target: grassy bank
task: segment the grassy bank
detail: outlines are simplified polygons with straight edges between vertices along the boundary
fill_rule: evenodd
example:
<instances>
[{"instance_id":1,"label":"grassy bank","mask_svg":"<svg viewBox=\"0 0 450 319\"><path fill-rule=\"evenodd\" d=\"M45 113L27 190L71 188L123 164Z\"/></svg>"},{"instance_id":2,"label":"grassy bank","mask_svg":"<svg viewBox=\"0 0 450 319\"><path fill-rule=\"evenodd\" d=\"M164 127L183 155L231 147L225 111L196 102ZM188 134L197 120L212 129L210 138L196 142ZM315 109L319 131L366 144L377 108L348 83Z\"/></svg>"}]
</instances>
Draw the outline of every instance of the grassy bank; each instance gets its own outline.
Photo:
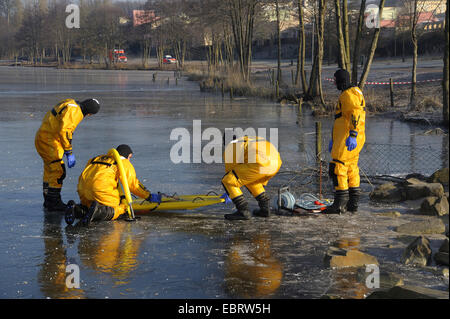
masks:
<instances>
[{"instance_id":1,"label":"grassy bank","mask_svg":"<svg viewBox=\"0 0 450 319\"><path fill-rule=\"evenodd\" d=\"M197 82L201 91L217 94L228 97L253 97L267 99L285 105L298 105L299 99L304 94L301 85L294 85L293 77L296 66L285 62L282 66L282 80L278 90L274 83L274 74L276 70L269 62L256 62L252 65L250 81L243 81L236 66L230 69L218 68L209 70L206 61L186 61L182 71L188 80ZM364 94L366 101L366 109L369 114L389 113L400 119L439 125L442 121L442 88L440 82L417 83L417 105L414 111L409 110L410 85L394 85L394 107L391 107L391 102L389 85L365 85ZM20 67L50 67L64 69L113 70L164 71L177 71L177 65L163 65L161 69L158 64L154 62L144 67L139 59L126 63L117 63L109 66L104 63L85 63L77 62L60 65L56 62L46 62L34 64L26 62L21 63ZM324 69L323 80L323 87L325 106L321 105L317 99L302 102L303 109L310 111L316 116L328 116L332 113L340 93L333 84L324 78L331 78L335 68L330 66ZM390 63L386 63L386 68L372 73L375 78L385 80L394 75L406 77L407 73L399 69L392 71ZM0 65L13 65L12 61L3 61ZM437 77L436 73L429 76Z\"/></svg>"},{"instance_id":2,"label":"grassy bank","mask_svg":"<svg viewBox=\"0 0 450 319\"><path fill-rule=\"evenodd\" d=\"M198 82L202 91L226 95L231 97L238 96L255 97L273 100L283 105L288 104L297 105L304 92L300 85L294 86L292 76L295 72L294 67L285 67L283 71L282 83L277 90L273 80L273 76L270 68L253 68L250 81L246 82L241 79L237 70L226 71L222 70L208 70L207 66L197 65L186 66L183 72L189 80ZM417 121L422 115L424 123L439 125L442 120L442 91L441 82L417 83L417 102L416 107L413 111L409 110L410 85L394 85L394 107L391 106L391 101L389 85L366 85L363 92L366 100L366 112L374 114L387 113L392 114L400 119ZM323 86L325 105L323 107L318 99L302 101L303 107L309 108L315 116L328 116L333 112L340 93L332 82L323 80Z\"/></svg>"},{"instance_id":3,"label":"grassy bank","mask_svg":"<svg viewBox=\"0 0 450 319\"><path fill-rule=\"evenodd\" d=\"M6 66L29 67L48 67L60 69L76 69L99 70L133 70L152 71L156 70L167 71L173 71L177 69L176 65L164 65L163 67L159 67L157 63L148 64L145 68L142 63L117 63L108 65L105 63L90 63L76 62L61 64L57 62L44 62L40 63L20 62L8 61L6 62L1 62L0 66Z\"/></svg>"}]
</instances>

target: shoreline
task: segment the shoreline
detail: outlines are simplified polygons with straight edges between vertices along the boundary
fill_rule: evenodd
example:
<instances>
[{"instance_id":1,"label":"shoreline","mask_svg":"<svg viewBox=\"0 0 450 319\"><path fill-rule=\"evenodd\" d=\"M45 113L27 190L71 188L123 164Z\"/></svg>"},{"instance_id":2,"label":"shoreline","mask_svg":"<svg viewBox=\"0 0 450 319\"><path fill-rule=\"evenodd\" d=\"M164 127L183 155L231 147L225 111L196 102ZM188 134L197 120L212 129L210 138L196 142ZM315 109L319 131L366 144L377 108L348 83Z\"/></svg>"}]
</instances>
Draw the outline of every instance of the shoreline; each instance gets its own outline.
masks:
<instances>
[{"instance_id":1,"label":"shoreline","mask_svg":"<svg viewBox=\"0 0 450 319\"><path fill-rule=\"evenodd\" d=\"M267 71L263 71L258 63L253 67L252 78L252 83L248 84L236 79L236 74L231 73L224 75L219 71L208 74L206 70L205 61L188 61L183 69L179 69L176 65L165 65L161 68L153 63L145 68L140 63L116 64L108 68L104 63L96 63L92 64L75 62L65 65L59 65L55 62L50 62L33 64L29 63L17 65L13 62L0 62L0 66L11 67L27 67L50 68L70 70L135 71L165 72L180 71L187 81L198 82L200 91L205 92L226 95L233 99L235 96L260 98L273 101L281 105L293 105L297 106L302 95L300 85L294 87L285 80L279 88L277 99L276 89L271 85L269 76ZM448 129L448 125L442 120L442 105L436 95L441 89L440 81L419 86L418 89L425 90L418 95L419 103L424 104L419 106L417 110L410 112L406 107L410 86L397 88L395 94L400 97L396 103L398 107L392 108L389 104L389 87L373 87L365 86L364 93L366 100L366 106L368 114L383 115L391 117L400 121L415 123ZM327 81L323 80L326 108L314 101L302 101L302 105L311 111L315 117L330 116L334 111L333 101L337 100L338 94L333 85ZM423 61L433 61L438 59L432 58ZM266 65L265 70L271 70ZM286 65L281 68L286 70Z\"/></svg>"}]
</instances>

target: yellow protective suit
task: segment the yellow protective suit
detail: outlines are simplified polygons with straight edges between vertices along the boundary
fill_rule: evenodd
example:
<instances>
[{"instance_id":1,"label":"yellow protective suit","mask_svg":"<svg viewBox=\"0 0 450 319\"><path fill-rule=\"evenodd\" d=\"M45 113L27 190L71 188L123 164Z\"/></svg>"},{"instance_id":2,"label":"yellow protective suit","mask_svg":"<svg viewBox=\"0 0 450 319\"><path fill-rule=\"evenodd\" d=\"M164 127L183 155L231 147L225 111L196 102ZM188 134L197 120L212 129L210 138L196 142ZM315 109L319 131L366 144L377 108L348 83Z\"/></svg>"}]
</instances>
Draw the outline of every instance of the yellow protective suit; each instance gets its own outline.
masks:
<instances>
[{"instance_id":1,"label":"yellow protective suit","mask_svg":"<svg viewBox=\"0 0 450 319\"><path fill-rule=\"evenodd\" d=\"M35 137L35 146L44 163L44 167L43 182L48 184L50 188L62 188L62 184L65 177L65 167L63 159L64 151L72 151L72 139L73 133L80 122L83 120L84 116L80 107L73 99L66 99L57 104L54 108L47 112Z\"/></svg>"},{"instance_id":2,"label":"yellow protective suit","mask_svg":"<svg viewBox=\"0 0 450 319\"><path fill-rule=\"evenodd\" d=\"M269 296L275 293L281 285L283 277L283 267L280 261L273 256L271 246L271 239L266 235L259 234L250 240L252 241L240 239L233 240L225 261L224 270L224 275L226 279L226 288L233 297L244 298L259 298Z\"/></svg>"},{"instance_id":3,"label":"yellow protective suit","mask_svg":"<svg viewBox=\"0 0 450 319\"><path fill-rule=\"evenodd\" d=\"M359 187L360 183L360 178L358 164L359 154L365 142L365 102L363 94L358 87L351 87L341 93L338 102L335 115L335 120L332 132L332 136L333 144L331 154L332 160L330 164L330 173L336 190L346 190L350 187ZM357 147L351 151L347 150L346 141L349 136L351 131L353 135L357 134L356 139L357 143Z\"/></svg>"},{"instance_id":4,"label":"yellow protective suit","mask_svg":"<svg viewBox=\"0 0 450 319\"><path fill-rule=\"evenodd\" d=\"M81 237L79 242L78 251L81 257L81 261L88 267L103 274L110 275L113 279L116 285L122 285L128 282L132 273L139 265L138 259L140 247L145 238L142 234L134 232L130 229L131 224L123 223L111 223L106 230L100 235L97 233Z\"/></svg>"},{"instance_id":5,"label":"yellow protective suit","mask_svg":"<svg viewBox=\"0 0 450 319\"><path fill-rule=\"evenodd\" d=\"M222 183L230 198L233 199L243 194L240 188L245 185L255 198L266 190L264 188L268 182L279 170L282 164L279 152L272 144L263 138L259 137L251 137L245 136L229 143L225 149L224 158L226 173L222 179Z\"/></svg>"},{"instance_id":6,"label":"yellow protective suit","mask_svg":"<svg viewBox=\"0 0 450 319\"><path fill-rule=\"evenodd\" d=\"M77 190L82 205L89 207L95 201L102 205L114 208L114 217L111 219L114 220L126 212L126 204L121 202L121 198L119 190L119 171L114 159L107 155L101 155L90 159L79 178ZM147 198L150 194L149 190L137 179L134 167L128 159L121 157L124 169L129 186L130 192L142 198Z\"/></svg>"}]
</instances>

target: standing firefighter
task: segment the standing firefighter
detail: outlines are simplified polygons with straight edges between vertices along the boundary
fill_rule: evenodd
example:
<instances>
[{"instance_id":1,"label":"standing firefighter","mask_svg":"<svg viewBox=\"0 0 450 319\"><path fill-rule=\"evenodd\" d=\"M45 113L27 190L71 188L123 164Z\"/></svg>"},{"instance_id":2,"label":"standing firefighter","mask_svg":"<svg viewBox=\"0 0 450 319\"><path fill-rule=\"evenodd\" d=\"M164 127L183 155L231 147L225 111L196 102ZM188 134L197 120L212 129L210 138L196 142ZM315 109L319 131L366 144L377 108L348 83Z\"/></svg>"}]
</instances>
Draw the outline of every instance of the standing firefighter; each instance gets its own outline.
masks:
<instances>
[{"instance_id":1,"label":"standing firefighter","mask_svg":"<svg viewBox=\"0 0 450 319\"><path fill-rule=\"evenodd\" d=\"M342 92L338 100L335 116L335 120L332 131L332 139L329 145L329 149L332 159L329 165L329 174L335 188L334 203L323 212L327 214L340 214L348 211L353 212L357 211L360 192L360 179L358 163L359 158L359 154L365 142L365 102L363 94L359 88L355 86L351 86L349 73L345 70L339 69L334 75L337 88Z\"/></svg>"},{"instance_id":2,"label":"standing firefighter","mask_svg":"<svg viewBox=\"0 0 450 319\"><path fill-rule=\"evenodd\" d=\"M103 221L114 220L127 213L127 208L126 204L121 202L119 187L120 172L113 156L105 154L97 156L89 160L79 178L77 190L82 205L69 204L65 217L67 224L72 224L75 219L81 219L84 225L88 225L93 221ZM127 145L121 144L116 149L121 158L130 191L135 195L151 202L161 202L161 194L151 194L145 186L138 179L134 168L130 161L133 154L131 148Z\"/></svg>"},{"instance_id":3,"label":"standing firefighter","mask_svg":"<svg viewBox=\"0 0 450 319\"><path fill-rule=\"evenodd\" d=\"M269 198L264 189L270 179L278 173L282 163L278 150L272 144L263 138L255 136L255 137L244 136L233 140L226 146L224 156L226 173L222 179L222 183L227 193L223 194L227 201L231 199L237 208L237 212L230 214L226 214L225 218L229 220L244 220L249 218L250 214L247 203L240 188L245 186L258 202L259 208L253 212L253 216L267 217L270 215Z\"/></svg>"},{"instance_id":4,"label":"standing firefighter","mask_svg":"<svg viewBox=\"0 0 450 319\"><path fill-rule=\"evenodd\" d=\"M53 108L47 112L35 137L35 146L44 163L43 184L44 207L49 210L58 211L62 211L66 209L66 205L61 201L61 191L66 174L66 170L63 158L65 154L69 168L74 167L76 162L75 157L72 153L72 137L75 130L78 125L84 118L96 113L99 111L100 105L96 99L88 99L82 102L78 102L72 99L65 99L59 103Z\"/></svg>"}]
</instances>

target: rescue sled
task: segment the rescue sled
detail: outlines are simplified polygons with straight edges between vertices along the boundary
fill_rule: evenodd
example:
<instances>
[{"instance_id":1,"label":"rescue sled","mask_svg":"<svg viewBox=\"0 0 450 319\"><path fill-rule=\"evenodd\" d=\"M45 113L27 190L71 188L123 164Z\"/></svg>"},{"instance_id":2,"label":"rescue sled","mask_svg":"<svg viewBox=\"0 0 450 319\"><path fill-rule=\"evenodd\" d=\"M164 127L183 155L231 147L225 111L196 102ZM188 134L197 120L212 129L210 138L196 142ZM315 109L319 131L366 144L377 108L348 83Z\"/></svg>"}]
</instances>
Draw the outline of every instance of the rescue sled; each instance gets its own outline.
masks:
<instances>
[{"instance_id":1,"label":"rescue sled","mask_svg":"<svg viewBox=\"0 0 450 319\"><path fill-rule=\"evenodd\" d=\"M169 196L162 193L162 199L161 203L155 203L149 202L144 199L134 199L131 204L132 208L136 215L140 215L148 213L155 211L163 211L186 210L190 210L202 207L217 204L226 201L218 195L201 195L203 194L195 195L176 195Z\"/></svg>"}]
</instances>

